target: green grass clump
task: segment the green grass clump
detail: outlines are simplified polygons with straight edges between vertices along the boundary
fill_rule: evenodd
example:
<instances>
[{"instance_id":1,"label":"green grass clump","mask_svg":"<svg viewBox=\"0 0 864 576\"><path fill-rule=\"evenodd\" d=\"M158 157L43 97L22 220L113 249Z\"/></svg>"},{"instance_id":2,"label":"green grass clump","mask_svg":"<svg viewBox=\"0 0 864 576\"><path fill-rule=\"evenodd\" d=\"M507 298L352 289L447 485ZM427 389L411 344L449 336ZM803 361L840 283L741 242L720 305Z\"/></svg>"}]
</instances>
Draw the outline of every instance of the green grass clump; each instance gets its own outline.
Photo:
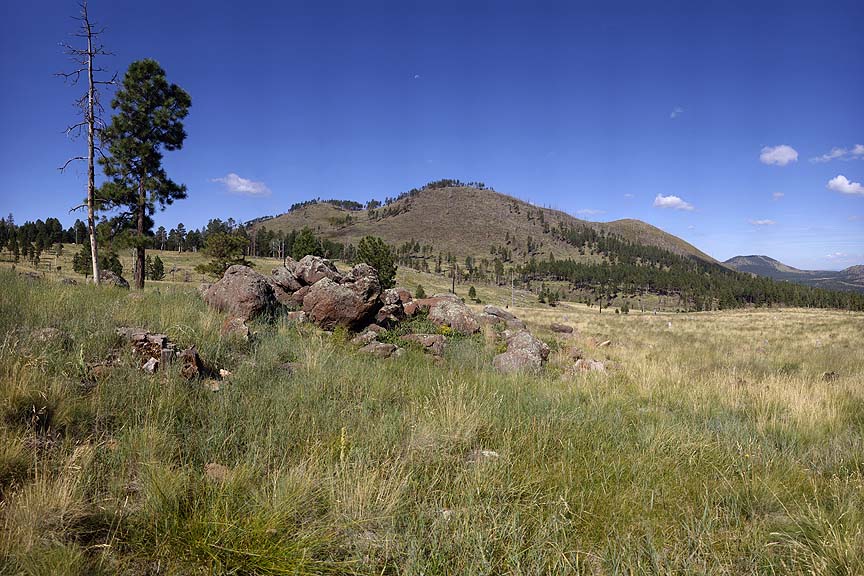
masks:
<instances>
[{"instance_id":1,"label":"green grass clump","mask_svg":"<svg viewBox=\"0 0 864 576\"><path fill-rule=\"evenodd\" d=\"M341 330L332 335L278 318L253 322L252 344L219 337L223 316L206 308L194 292L149 291L140 296L113 289L25 281L2 272L0 292L0 574L686 574L864 574L864 395L860 313L769 309L685 315L608 314L573 305L513 309L552 349L548 367L538 375L499 375L491 369L496 336L450 337L444 359L433 359L414 346L398 359L380 360L356 352ZM121 324L164 332L181 346L196 345L207 364L232 372L216 390L180 378L177 366L149 376L113 332ZM572 374L572 349L608 364L607 374ZM405 334L437 332L422 316L381 336L397 344ZM41 340L32 336L48 326L62 331L69 339ZM573 335L554 335L545 328L553 321L573 325Z\"/></svg>"}]
</instances>

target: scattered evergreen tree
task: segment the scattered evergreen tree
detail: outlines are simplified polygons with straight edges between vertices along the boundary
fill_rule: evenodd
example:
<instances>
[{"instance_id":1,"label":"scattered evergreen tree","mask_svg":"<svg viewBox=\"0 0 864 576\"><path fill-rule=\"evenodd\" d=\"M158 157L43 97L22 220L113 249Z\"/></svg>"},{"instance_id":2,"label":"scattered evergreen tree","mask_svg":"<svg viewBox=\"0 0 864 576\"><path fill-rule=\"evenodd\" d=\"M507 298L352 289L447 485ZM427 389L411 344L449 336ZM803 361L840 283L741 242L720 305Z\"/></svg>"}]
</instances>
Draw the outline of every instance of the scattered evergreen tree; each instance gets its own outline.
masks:
<instances>
[{"instance_id":1,"label":"scattered evergreen tree","mask_svg":"<svg viewBox=\"0 0 864 576\"><path fill-rule=\"evenodd\" d=\"M146 273L147 279L157 281L162 280L165 274L164 267L164 263L158 255L153 258L149 255L146 256Z\"/></svg>"},{"instance_id":2,"label":"scattered evergreen tree","mask_svg":"<svg viewBox=\"0 0 864 576\"><path fill-rule=\"evenodd\" d=\"M468 296L470 300L474 301L478 301L475 287L473 285L469 287Z\"/></svg>"},{"instance_id":3,"label":"scattered evergreen tree","mask_svg":"<svg viewBox=\"0 0 864 576\"><path fill-rule=\"evenodd\" d=\"M427 296L423 287L421 284L418 284L416 289L415 292L415 298L418 299L422 299L427 297Z\"/></svg>"},{"instance_id":4,"label":"scattered evergreen tree","mask_svg":"<svg viewBox=\"0 0 864 576\"><path fill-rule=\"evenodd\" d=\"M221 278L229 267L236 264L248 266L254 265L243 257L249 243L249 239L237 235L220 232L208 236L205 242L204 252L211 258L210 262L196 266L195 271Z\"/></svg>"},{"instance_id":5,"label":"scattered evergreen tree","mask_svg":"<svg viewBox=\"0 0 864 576\"><path fill-rule=\"evenodd\" d=\"M390 248L381 238L370 236L366 236L358 243L357 252L357 260L375 268L378 273L379 278L382 288L392 288L395 284L395 278L397 269L393 252Z\"/></svg>"},{"instance_id":6,"label":"scattered evergreen tree","mask_svg":"<svg viewBox=\"0 0 864 576\"><path fill-rule=\"evenodd\" d=\"M98 252L100 272L107 270L113 272L121 277L123 272L123 267L116 252L109 247L100 246ZM91 276L92 272L92 260L90 246L90 242L83 242L79 251L73 257L73 271L85 276Z\"/></svg>"},{"instance_id":7,"label":"scattered evergreen tree","mask_svg":"<svg viewBox=\"0 0 864 576\"><path fill-rule=\"evenodd\" d=\"M310 228L304 227L297 235L293 242L292 251L292 257L296 260L301 260L305 255L324 256L324 250L320 241L315 235Z\"/></svg>"},{"instance_id":8,"label":"scattered evergreen tree","mask_svg":"<svg viewBox=\"0 0 864 576\"><path fill-rule=\"evenodd\" d=\"M135 286L142 290L144 285L145 252L153 224L152 217L156 204L162 208L186 196L186 187L170 180L162 167L162 150L173 151L181 148L186 136L182 121L186 116L192 100L182 88L167 82L164 71L155 60L146 59L131 63L124 77L122 86L112 101L112 106L117 112L103 134L110 155L99 160L109 181L103 184L100 196L107 199L110 206L124 209L130 218L129 225L135 230L134 245L136 253Z\"/></svg>"}]
</instances>

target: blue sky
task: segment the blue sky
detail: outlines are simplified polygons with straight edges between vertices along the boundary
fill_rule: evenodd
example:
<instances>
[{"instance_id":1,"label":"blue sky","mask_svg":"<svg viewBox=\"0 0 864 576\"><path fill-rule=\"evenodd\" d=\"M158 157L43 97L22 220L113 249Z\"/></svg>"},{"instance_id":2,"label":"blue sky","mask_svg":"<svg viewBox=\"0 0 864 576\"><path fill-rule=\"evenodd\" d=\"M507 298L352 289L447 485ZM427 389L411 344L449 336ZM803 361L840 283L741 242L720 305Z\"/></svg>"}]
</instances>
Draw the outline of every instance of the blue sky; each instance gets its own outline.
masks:
<instances>
[{"instance_id":1,"label":"blue sky","mask_svg":"<svg viewBox=\"0 0 864 576\"><path fill-rule=\"evenodd\" d=\"M117 54L102 63L122 73L132 60L154 57L192 97L185 148L165 154L168 174L189 187L189 198L156 215L158 225L197 227L214 217L242 220L286 211L292 203L310 198L381 199L441 177L483 181L500 191L591 220L638 218L680 236L721 260L739 254L766 254L798 267L838 269L864 260L864 2L642 2L410 2L329 2L125 1L90 0L91 18L109 27L103 41ZM17 221L55 216L68 225L77 217L68 212L84 195L84 165L60 174L56 167L83 150L84 140L70 141L61 132L76 117L72 102L79 93L52 74L69 67L59 46L74 29L75 2L48 0L36 3L4 2L0 14L7 26L0 40L1 102L4 128L0 148L0 213L13 212Z\"/></svg>"}]
</instances>

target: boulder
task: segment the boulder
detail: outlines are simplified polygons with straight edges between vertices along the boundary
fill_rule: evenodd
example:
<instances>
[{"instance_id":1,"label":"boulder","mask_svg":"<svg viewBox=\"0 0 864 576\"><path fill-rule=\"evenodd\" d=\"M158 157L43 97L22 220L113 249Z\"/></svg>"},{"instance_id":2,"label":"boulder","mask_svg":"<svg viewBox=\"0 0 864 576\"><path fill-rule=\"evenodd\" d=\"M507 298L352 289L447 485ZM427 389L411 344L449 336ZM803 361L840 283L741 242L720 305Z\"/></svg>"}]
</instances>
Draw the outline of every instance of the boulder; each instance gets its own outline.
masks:
<instances>
[{"instance_id":1,"label":"boulder","mask_svg":"<svg viewBox=\"0 0 864 576\"><path fill-rule=\"evenodd\" d=\"M286 265L280 266L272 269L271 274L271 278L273 283L279 286L285 291L291 293L295 292L303 286L297 278L295 274L296 263L292 260L290 266Z\"/></svg>"},{"instance_id":2,"label":"boulder","mask_svg":"<svg viewBox=\"0 0 864 576\"><path fill-rule=\"evenodd\" d=\"M277 301L272 287L265 277L246 266L240 265L233 265L227 269L222 279L211 286L203 295L204 300L211 306L219 310L227 312L233 316L247 320L268 312L276 307Z\"/></svg>"},{"instance_id":3,"label":"boulder","mask_svg":"<svg viewBox=\"0 0 864 576\"><path fill-rule=\"evenodd\" d=\"M455 294L450 292L440 293L434 294L432 298L437 299L448 300L456 302L462 302L462 299Z\"/></svg>"},{"instance_id":4,"label":"boulder","mask_svg":"<svg viewBox=\"0 0 864 576\"><path fill-rule=\"evenodd\" d=\"M292 294L291 299L294 305L298 306L302 306L305 297L312 288L309 286L305 286Z\"/></svg>"},{"instance_id":5,"label":"boulder","mask_svg":"<svg viewBox=\"0 0 864 576\"><path fill-rule=\"evenodd\" d=\"M401 337L403 340L419 344L428 352L435 356L439 356L443 355L444 349L446 344L446 340L445 336L437 334L409 334Z\"/></svg>"},{"instance_id":6,"label":"boulder","mask_svg":"<svg viewBox=\"0 0 864 576\"><path fill-rule=\"evenodd\" d=\"M538 372L548 357L549 349L547 345L526 331L521 331L507 337L507 351L496 356L493 360L493 366L502 373L525 372Z\"/></svg>"},{"instance_id":7,"label":"boulder","mask_svg":"<svg viewBox=\"0 0 864 576\"><path fill-rule=\"evenodd\" d=\"M457 300L442 299L429 308L429 320L439 325L445 325L460 333L468 335L478 332L480 328L480 324L476 317L467 305Z\"/></svg>"},{"instance_id":8,"label":"boulder","mask_svg":"<svg viewBox=\"0 0 864 576\"><path fill-rule=\"evenodd\" d=\"M248 326L243 318L231 317L224 321L220 330L221 337L235 337L245 341L250 340L250 331Z\"/></svg>"},{"instance_id":9,"label":"boulder","mask_svg":"<svg viewBox=\"0 0 864 576\"><path fill-rule=\"evenodd\" d=\"M374 341L360 348L361 352L372 355L379 358L385 359L390 357L397 351L397 347L392 344Z\"/></svg>"},{"instance_id":10,"label":"boulder","mask_svg":"<svg viewBox=\"0 0 864 576\"><path fill-rule=\"evenodd\" d=\"M557 323L553 323L548 327L552 332L568 334L573 333L574 329L568 325Z\"/></svg>"},{"instance_id":11,"label":"boulder","mask_svg":"<svg viewBox=\"0 0 864 576\"><path fill-rule=\"evenodd\" d=\"M375 322L379 324L395 324L404 317L403 309L401 303L397 303L395 304L388 304L381 307L376 314L375 318Z\"/></svg>"},{"instance_id":12,"label":"boulder","mask_svg":"<svg viewBox=\"0 0 864 576\"><path fill-rule=\"evenodd\" d=\"M204 297L205 293L211 288L213 284L208 282L201 282L198 287L197 290L200 296Z\"/></svg>"},{"instance_id":13,"label":"boulder","mask_svg":"<svg viewBox=\"0 0 864 576\"><path fill-rule=\"evenodd\" d=\"M402 287L397 287L392 289L395 290L399 297L400 302L403 304L407 303L413 300L413 297L410 291Z\"/></svg>"},{"instance_id":14,"label":"boulder","mask_svg":"<svg viewBox=\"0 0 864 576\"><path fill-rule=\"evenodd\" d=\"M159 362L156 358L152 357L141 366L143 371L149 374L155 374L159 367Z\"/></svg>"},{"instance_id":15,"label":"boulder","mask_svg":"<svg viewBox=\"0 0 864 576\"><path fill-rule=\"evenodd\" d=\"M129 283L121 276L109 270L100 270L100 285L108 285L120 288L129 289L130 287Z\"/></svg>"},{"instance_id":16,"label":"boulder","mask_svg":"<svg viewBox=\"0 0 864 576\"><path fill-rule=\"evenodd\" d=\"M329 260L317 256L307 255L294 265L294 276L302 283L306 285L313 285L323 278L327 278L337 282L341 281L341 276L333 263Z\"/></svg>"},{"instance_id":17,"label":"boulder","mask_svg":"<svg viewBox=\"0 0 864 576\"><path fill-rule=\"evenodd\" d=\"M515 320L517 317L511 313L492 305L487 305L483 309L484 313L501 319L505 321L511 320Z\"/></svg>"},{"instance_id":18,"label":"boulder","mask_svg":"<svg viewBox=\"0 0 864 576\"><path fill-rule=\"evenodd\" d=\"M411 301L403 304L403 313L409 317L414 315L419 309L418 305L415 301Z\"/></svg>"},{"instance_id":19,"label":"boulder","mask_svg":"<svg viewBox=\"0 0 864 576\"><path fill-rule=\"evenodd\" d=\"M351 273L344 277L340 285L330 278L323 278L313 285L303 299L303 309L313 323L326 330L331 330L337 326L344 326L350 329L355 329L366 324L375 313L380 305L379 297L381 290L377 272L371 267L365 264L359 264L352 269Z\"/></svg>"}]
</instances>

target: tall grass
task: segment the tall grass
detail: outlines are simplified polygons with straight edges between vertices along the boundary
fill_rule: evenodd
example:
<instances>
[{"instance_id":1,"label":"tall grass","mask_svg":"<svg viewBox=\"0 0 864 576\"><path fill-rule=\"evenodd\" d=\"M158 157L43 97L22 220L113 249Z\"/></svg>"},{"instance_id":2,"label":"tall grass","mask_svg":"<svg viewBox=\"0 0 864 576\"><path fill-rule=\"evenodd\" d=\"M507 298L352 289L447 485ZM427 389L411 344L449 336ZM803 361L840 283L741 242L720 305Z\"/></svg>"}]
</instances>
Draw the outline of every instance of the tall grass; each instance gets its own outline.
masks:
<instances>
[{"instance_id":1,"label":"tall grass","mask_svg":"<svg viewBox=\"0 0 864 576\"><path fill-rule=\"evenodd\" d=\"M411 348L402 358L383 361L358 354L343 338L281 321L255 323L252 345L218 337L222 317L205 307L194 293L145 293L142 297L111 289L24 281L3 272L0 287L0 574L550 574L864 574L864 413L862 315L827 311L763 310L685 315L613 315L573 306L516 309L535 333L555 344L550 364L541 376L500 376L490 369L494 349L482 336L454 341L440 363ZM113 333L123 323L165 332L180 345L197 345L206 362L233 372L217 392L181 379L175 368L148 376ZM567 370L571 347L611 365L609 374L571 375ZM576 326L574 336L554 335L545 328L553 320ZM41 341L34 336L44 327L60 328L69 338ZM210 462L226 466L227 475L205 473ZM111 358L113 366L94 375L93 366ZM836 381L823 381L826 370L838 373Z\"/></svg>"}]
</instances>

